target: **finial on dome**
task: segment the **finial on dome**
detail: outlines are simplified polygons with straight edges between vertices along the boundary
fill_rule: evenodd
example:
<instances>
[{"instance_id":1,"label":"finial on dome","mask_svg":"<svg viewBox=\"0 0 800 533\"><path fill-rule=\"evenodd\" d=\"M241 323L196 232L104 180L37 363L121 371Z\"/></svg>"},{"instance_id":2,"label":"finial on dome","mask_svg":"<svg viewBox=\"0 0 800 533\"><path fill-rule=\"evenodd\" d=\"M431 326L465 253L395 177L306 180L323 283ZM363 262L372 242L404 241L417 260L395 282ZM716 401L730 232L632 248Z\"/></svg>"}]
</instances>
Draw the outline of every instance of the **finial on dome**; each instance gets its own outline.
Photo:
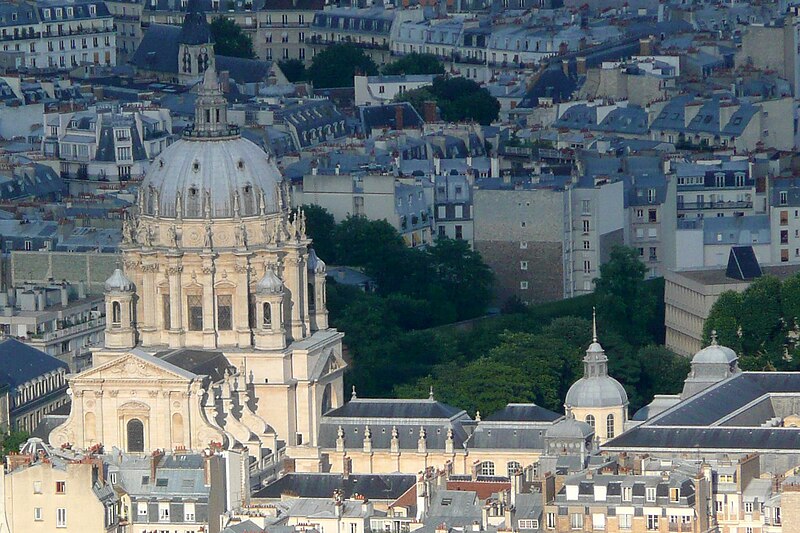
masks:
<instances>
[{"instance_id":1,"label":"finial on dome","mask_svg":"<svg viewBox=\"0 0 800 533\"><path fill-rule=\"evenodd\" d=\"M429 394L429 400L434 400L434 392L432 384L430 387Z\"/></svg>"},{"instance_id":2,"label":"finial on dome","mask_svg":"<svg viewBox=\"0 0 800 533\"><path fill-rule=\"evenodd\" d=\"M596 315L596 309L593 305L592 312L592 320L593 334L593 338L592 342L597 344L598 340L597 332Z\"/></svg>"},{"instance_id":3,"label":"finial on dome","mask_svg":"<svg viewBox=\"0 0 800 533\"><path fill-rule=\"evenodd\" d=\"M351 400L353 400L357 399L357 397L356 388L354 384L352 387Z\"/></svg>"},{"instance_id":4,"label":"finial on dome","mask_svg":"<svg viewBox=\"0 0 800 533\"><path fill-rule=\"evenodd\" d=\"M718 345L718 341L717 332L715 329L711 331L711 346L716 346Z\"/></svg>"},{"instance_id":5,"label":"finial on dome","mask_svg":"<svg viewBox=\"0 0 800 533\"><path fill-rule=\"evenodd\" d=\"M209 65L204 74L203 85L204 90L209 90L218 91L219 89L219 83L215 69L213 65Z\"/></svg>"}]
</instances>

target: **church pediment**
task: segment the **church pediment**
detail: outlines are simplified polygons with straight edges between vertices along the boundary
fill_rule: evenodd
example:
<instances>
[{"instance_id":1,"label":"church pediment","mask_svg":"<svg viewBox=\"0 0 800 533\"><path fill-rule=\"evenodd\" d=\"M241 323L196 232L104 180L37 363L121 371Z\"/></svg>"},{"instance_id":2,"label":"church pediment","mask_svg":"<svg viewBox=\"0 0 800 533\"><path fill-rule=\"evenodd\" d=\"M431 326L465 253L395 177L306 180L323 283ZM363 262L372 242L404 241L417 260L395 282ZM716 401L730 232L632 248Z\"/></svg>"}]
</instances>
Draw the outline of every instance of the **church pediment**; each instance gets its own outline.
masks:
<instances>
[{"instance_id":1,"label":"church pediment","mask_svg":"<svg viewBox=\"0 0 800 533\"><path fill-rule=\"evenodd\" d=\"M190 381L196 376L171 364L149 355L130 352L99 366L91 368L77 376L74 380L94 380L98 379L107 380L145 380L149 381L168 380Z\"/></svg>"}]
</instances>

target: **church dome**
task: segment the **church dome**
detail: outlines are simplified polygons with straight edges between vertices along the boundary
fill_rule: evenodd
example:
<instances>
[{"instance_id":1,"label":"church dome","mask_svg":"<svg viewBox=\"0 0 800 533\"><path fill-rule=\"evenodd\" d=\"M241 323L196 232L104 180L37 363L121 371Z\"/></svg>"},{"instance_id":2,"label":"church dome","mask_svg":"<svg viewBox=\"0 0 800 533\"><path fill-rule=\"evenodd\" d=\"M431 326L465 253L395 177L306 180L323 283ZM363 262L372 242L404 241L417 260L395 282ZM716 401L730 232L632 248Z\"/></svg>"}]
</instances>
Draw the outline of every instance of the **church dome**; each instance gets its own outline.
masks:
<instances>
[{"instance_id":1,"label":"church dome","mask_svg":"<svg viewBox=\"0 0 800 533\"><path fill-rule=\"evenodd\" d=\"M737 354L731 349L727 347L718 345L714 339L711 345L704 348L695 354L692 360L692 364L716 364L729 365L738 359Z\"/></svg>"},{"instance_id":2,"label":"church dome","mask_svg":"<svg viewBox=\"0 0 800 533\"><path fill-rule=\"evenodd\" d=\"M268 268L265 274L256 285L256 292L260 294L277 294L283 291L284 286L282 282L274 272L272 269Z\"/></svg>"},{"instance_id":3,"label":"church dome","mask_svg":"<svg viewBox=\"0 0 800 533\"><path fill-rule=\"evenodd\" d=\"M570 387L566 395L565 404L573 408L601 408L617 406L623 406L628 404L628 399L627 394L624 388L617 380L610 376L585 377L580 379Z\"/></svg>"},{"instance_id":4,"label":"church dome","mask_svg":"<svg viewBox=\"0 0 800 533\"><path fill-rule=\"evenodd\" d=\"M569 417L561 420L548 428L545 434L545 438L576 439L584 439L592 435L594 432L593 428L587 423Z\"/></svg>"},{"instance_id":5,"label":"church dome","mask_svg":"<svg viewBox=\"0 0 800 533\"><path fill-rule=\"evenodd\" d=\"M121 291L128 292L134 290L133 282L124 274L120 268L116 268L110 277L105 281L104 286L106 291Z\"/></svg>"},{"instance_id":6,"label":"church dome","mask_svg":"<svg viewBox=\"0 0 800 533\"><path fill-rule=\"evenodd\" d=\"M227 124L227 103L222 94L213 68L208 68L197 98L195 124L184 132L183 137L164 150L151 164L142 184L139 202L141 214L171 218L204 219L243 217L278 213L282 210L279 187L283 177L271 157L254 143L241 137L237 127Z\"/></svg>"}]
</instances>

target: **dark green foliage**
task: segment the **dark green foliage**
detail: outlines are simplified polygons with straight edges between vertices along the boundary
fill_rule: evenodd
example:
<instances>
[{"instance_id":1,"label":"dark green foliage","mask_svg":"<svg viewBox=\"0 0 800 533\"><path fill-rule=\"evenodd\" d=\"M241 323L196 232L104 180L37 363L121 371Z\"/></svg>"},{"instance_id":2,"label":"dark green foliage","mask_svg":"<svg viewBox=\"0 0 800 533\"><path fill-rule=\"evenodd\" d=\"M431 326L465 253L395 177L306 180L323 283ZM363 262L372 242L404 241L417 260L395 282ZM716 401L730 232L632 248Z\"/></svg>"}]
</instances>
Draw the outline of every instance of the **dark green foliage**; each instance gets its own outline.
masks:
<instances>
[{"instance_id":1,"label":"dark green foliage","mask_svg":"<svg viewBox=\"0 0 800 533\"><path fill-rule=\"evenodd\" d=\"M637 343L647 342L649 336L648 327L656 313L656 301L647 289L645 282L646 267L639 259L635 249L617 245L611 252L610 259L600 267L600 278L596 280L595 295L598 317L603 325L619 332L625 332L627 340Z\"/></svg>"},{"instance_id":2,"label":"dark green foliage","mask_svg":"<svg viewBox=\"0 0 800 533\"><path fill-rule=\"evenodd\" d=\"M395 61L384 66L382 70L383 74L388 75L423 75L427 74L440 75L446 73L442 64L435 55L431 54L410 53L401 57Z\"/></svg>"},{"instance_id":3,"label":"dark green foliage","mask_svg":"<svg viewBox=\"0 0 800 533\"><path fill-rule=\"evenodd\" d=\"M354 87L354 74L359 73L363 75L376 75L378 71L377 64L359 48L350 43L332 45L314 56L311 66L307 70L307 77L313 84L315 88L325 88Z\"/></svg>"},{"instance_id":4,"label":"dark green foliage","mask_svg":"<svg viewBox=\"0 0 800 533\"><path fill-rule=\"evenodd\" d=\"M304 205L302 208L306 217L306 227L307 233L313 240L313 247L318 257L322 258L327 264L337 264L336 251L334 243L334 233L336 226L334 217L325 209L316 205Z\"/></svg>"},{"instance_id":5,"label":"dark green foliage","mask_svg":"<svg viewBox=\"0 0 800 533\"><path fill-rule=\"evenodd\" d=\"M289 82L307 81L307 72L303 61L296 59L287 59L279 62L278 64L281 70Z\"/></svg>"},{"instance_id":6,"label":"dark green foliage","mask_svg":"<svg viewBox=\"0 0 800 533\"><path fill-rule=\"evenodd\" d=\"M4 456L14 452L19 452L20 446L27 441L30 436L26 431L12 431L3 437L2 446L2 455Z\"/></svg>"},{"instance_id":7,"label":"dark green foliage","mask_svg":"<svg viewBox=\"0 0 800 533\"><path fill-rule=\"evenodd\" d=\"M741 294L730 291L723 293L712 308L704 327L704 343L710 342L711 332L716 331L719 343L734 349L739 355L739 366L745 370L797 370L800 353L793 334L797 329L797 317L800 306L800 275L786 279L783 283L775 277L765 276L756 280Z\"/></svg>"},{"instance_id":8,"label":"dark green foliage","mask_svg":"<svg viewBox=\"0 0 800 533\"><path fill-rule=\"evenodd\" d=\"M398 96L397 101L406 101L411 103L419 113L423 115L424 102L434 100L440 110L442 119L449 122L474 121L484 124L490 124L499 117L500 103L487 90L471 80L461 77L448 78L441 76L434 79L432 86L406 92Z\"/></svg>"},{"instance_id":9,"label":"dark green foliage","mask_svg":"<svg viewBox=\"0 0 800 533\"><path fill-rule=\"evenodd\" d=\"M251 59L255 58L255 54L251 37L243 32L241 27L233 21L225 17L218 17L211 22L210 26L210 30L214 40L214 53L218 55Z\"/></svg>"}]
</instances>

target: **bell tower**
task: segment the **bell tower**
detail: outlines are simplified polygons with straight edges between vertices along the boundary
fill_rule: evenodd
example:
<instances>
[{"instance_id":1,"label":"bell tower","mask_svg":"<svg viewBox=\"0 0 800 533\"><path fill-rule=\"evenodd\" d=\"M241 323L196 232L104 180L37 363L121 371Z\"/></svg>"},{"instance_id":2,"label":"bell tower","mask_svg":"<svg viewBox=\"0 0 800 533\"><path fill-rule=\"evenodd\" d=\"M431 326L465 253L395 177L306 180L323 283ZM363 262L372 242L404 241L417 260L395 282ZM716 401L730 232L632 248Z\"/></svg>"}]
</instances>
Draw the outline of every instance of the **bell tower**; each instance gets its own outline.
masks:
<instances>
[{"instance_id":1,"label":"bell tower","mask_svg":"<svg viewBox=\"0 0 800 533\"><path fill-rule=\"evenodd\" d=\"M117 268L112 275L105 281L105 300L106 314L105 347L112 349L129 349L135 347L137 335L134 312L134 301L135 290L133 282L125 276L121 269Z\"/></svg>"}]
</instances>

